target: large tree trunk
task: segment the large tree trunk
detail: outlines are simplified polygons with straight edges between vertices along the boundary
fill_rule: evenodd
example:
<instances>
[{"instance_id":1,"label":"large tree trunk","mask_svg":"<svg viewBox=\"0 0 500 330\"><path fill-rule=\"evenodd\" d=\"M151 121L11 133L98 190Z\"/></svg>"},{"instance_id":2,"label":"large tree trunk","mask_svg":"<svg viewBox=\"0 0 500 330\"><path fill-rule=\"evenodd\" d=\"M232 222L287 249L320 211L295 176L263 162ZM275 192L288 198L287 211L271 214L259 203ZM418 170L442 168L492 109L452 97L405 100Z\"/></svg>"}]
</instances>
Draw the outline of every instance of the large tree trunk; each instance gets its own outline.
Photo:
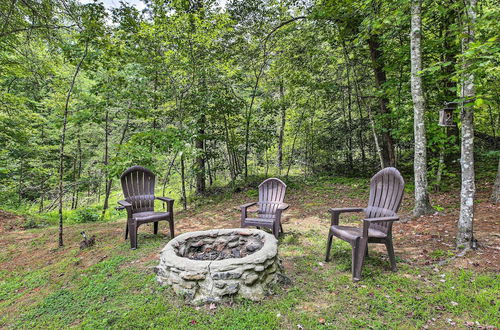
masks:
<instances>
[{"instance_id":1,"label":"large tree trunk","mask_svg":"<svg viewBox=\"0 0 500 330\"><path fill-rule=\"evenodd\" d=\"M475 192L474 151L474 146L473 99L475 95L474 78L474 74L467 72L469 65L467 58L464 63L465 76L462 85L461 95L462 97L461 117L462 123L461 131L462 135L461 146L461 191L460 195L461 199L460 214L458 222L457 239L457 247L469 247L473 239L474 196ZM467 14L464 34L466 35L462 41L463 53L467 52L471 43L474 41L474 26L476 18L476 0L466 0L466 14Z\"/></svg>"},{"instance_id":2,"label":"large tree trunk","mask_svg":"<svg viewBox=\"0 0 500 330\"><path fill-rule=\"evenodd\" d=\"M61 129L60 147L59 158L59 185L58 189L59 195L59 206L58 210L59 216L59 228L58 243L59 247L64 247L63 238L63 193L64 163L64 154L68 116L69 110L69 103L76 79L79 72L82 64L87 55L88 47L88 42L86 42L85 47L84 53L77 66L74 73L66 98L65 106L63 116L63 125Z\"/></svg>"},{"instance_id":3,"label":"large tree trunk","mask_svg":"<svg viewBox=\"0 0 500 330\"><path fill-rule=\"evenodd\" d=\"M373 34L369 36L368 42L375 79L376 88L380 90L382 89L387 80L386 75L384 70L383 55L378 35ZM381 148L384 165L384 167L395 166L395 160L394 143L390 131L391 128L388 122L382 134L382 148ZM389 101L385 95L381 95L379 98L379 112L382 116L390 113L388 106Z\"/></svg>"},{"instance_id":4,"label":"large tree trunk","mask_svg":"<svg viewBox=\"0 0 500 330\"><path fill-rule=\"evenodd\" d=\"M421 41L421 0L413 0L411 8L411 31L410 35L411 53L411 88L414 112L414 166L415 188L415 206L412 214L417 217L423 215L435 212L429 201L427 177L427 165L425 119L424 115L425 111L425 101L420 71L422 70Z\"/></svg>"},{"instance_id":5,"label":"large tree trunk","mask_svg":"<svg viewBox=\"0 0 500 330\"><path fill-rule=\"evenodd\" d=\"M498 167L496 178L493 189L491 197L491 202L496 204L500 202L500 157Z\"/></svg>"}]
</instances>

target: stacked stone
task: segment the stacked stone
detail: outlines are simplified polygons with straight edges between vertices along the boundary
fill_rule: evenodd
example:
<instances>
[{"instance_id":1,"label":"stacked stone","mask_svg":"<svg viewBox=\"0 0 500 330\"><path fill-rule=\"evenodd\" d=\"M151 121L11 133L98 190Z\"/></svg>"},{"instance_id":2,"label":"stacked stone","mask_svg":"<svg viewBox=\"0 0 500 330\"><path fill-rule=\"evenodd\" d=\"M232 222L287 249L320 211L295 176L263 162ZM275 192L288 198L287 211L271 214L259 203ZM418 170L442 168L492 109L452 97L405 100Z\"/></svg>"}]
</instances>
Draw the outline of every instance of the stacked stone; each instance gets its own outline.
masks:
<instances>
[{"instance_id":1,"label":"stacked stone","mask_svg":"<svg viewBox=\"0 0 500 330\"><path fill-rule=\"evenodd\" d=\"M182 257L186 257L190 259L199 260L220 260L228 258L243 258L261 249L262 245L261 237L257 234L253 234L246 236L232 231L230 234L222 235L215 237L206 235L198 237L192 237L188 239L181 245L177 249L177 254Z\"/></svg>"},{"instance_id":2,"label":"stacked stone","mask_svg":"<svg viewBox=\"0 0 500 330\"><path fill-rule=\"evenodd\" d=\"M238 296L253 300L260 300L264 298L270 284L276 282L279 269L279 262L277 252L277 241L274 236L257 229L222 229L183 234L171 240L161 252L160 264L155 268L157 275L157 281L162 285L170 285L177 294L184 296L187 302L194 304L210 302L217 302L232 297ZM227 255L231 255L230 251L238 247L238 251L245 251L246 256L234 257L229 256L224 259L219 259L222 251ZM195 260L203 251L210 259ZM211 254L215 250L216 254Z\"/></svg>"}]
</instances>

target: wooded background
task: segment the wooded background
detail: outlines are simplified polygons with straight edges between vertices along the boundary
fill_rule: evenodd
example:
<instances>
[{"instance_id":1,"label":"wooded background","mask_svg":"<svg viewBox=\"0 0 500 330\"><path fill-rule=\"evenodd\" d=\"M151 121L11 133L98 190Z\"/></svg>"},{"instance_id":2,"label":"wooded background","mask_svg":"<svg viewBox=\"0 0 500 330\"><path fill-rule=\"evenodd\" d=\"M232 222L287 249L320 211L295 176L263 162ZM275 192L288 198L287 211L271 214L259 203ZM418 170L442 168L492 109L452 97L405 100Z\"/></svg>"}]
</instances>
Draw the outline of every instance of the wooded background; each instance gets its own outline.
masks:
<instances>
[{"instance_id":1,"label":"wooded background","mask_svg":"<svg viewBox=\"0 0 500 330\"><path fill-rule=\"evenodd\" d=\"M141 164L157 172L158 188L165 194L178 194L185 208L190 195L206 193L211 187L224 185L256 175L289 177L328 174L369 177L382 167L395 166L411 176L415 159L419 160L414 142L414 116L420 108L421 116L415 118L425 124L423 145L426 191L440 190L445 180L460 177L461 112L474 115L475 158L487 167L497 168L500 124L498 19L500 8L495 1L466 1L350 0L328 1L257 0L229 1L223 6L211 0L173 1L145 0L146 8L141 11L123 2L120 7L107 10L100 2L85 4L68 0L8 0L0 2L0 197L2 206L36 209L40 213L66 209L98 204L106 217L111 192L120 190L117 178L130 165ZM422 103L412 101L411 79L414 47L410 50L412 4L414 17L421 20L419 48L421 67L414 67L413 74L421 79ZM454 114L457 127L439 127L439 110L450 101L460 102ZM473 86L473 94L464 94L463 87ZM411 190L413 180L406 178Z\"/></svg>"}]
</instances>

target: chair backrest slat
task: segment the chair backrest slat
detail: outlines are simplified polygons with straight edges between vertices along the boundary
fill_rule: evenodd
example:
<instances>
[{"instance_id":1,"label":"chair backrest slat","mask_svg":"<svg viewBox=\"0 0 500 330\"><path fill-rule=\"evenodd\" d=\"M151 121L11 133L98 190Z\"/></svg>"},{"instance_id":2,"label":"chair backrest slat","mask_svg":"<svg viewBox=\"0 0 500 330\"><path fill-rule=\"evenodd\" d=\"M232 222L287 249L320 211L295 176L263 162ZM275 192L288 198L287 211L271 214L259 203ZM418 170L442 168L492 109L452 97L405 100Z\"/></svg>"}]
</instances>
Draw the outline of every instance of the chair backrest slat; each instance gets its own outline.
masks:
<instances>
[{"instance_id":1,"label":"chair backrest slat","mask_svg":"<svg viewBox=\"0 0 500 330\"><path fill-rule=\"evenodd\" d=\"M259 186L259 213L264 214L275 214L279 205L284 202L284 200L286 189L286 184L280 180L276 178L269 178L262 182Z\"/></svg>"},{"instance_id":2,"label":"chair backrest slat","mask_svg":"<svg viewBox=\"0 0 500 330\"><path fill-rule=\"evenodd\" d=\"M132 204L132 213L154 211L154 196L155 176L153 172L141 166L133 166L125 171L122 175L121 178L122 189L126 200Z\"/></svg>"},{"instance_id":3,"label":"chair backrest slat","mask_svg":"<svg viewBox=\"0 0 500 330\"><path fill-rule=\"evenodd\" d=\"M366 209L366 218L372 218L390 216L396 215L399 209L403 195L405 182L397 168L389 167L381 170L371 179L370 190L370 196L368 206ZM381 222L383 223L375 223L370 227L387 232L390 224Z\"/></svg>"}]
</instances>

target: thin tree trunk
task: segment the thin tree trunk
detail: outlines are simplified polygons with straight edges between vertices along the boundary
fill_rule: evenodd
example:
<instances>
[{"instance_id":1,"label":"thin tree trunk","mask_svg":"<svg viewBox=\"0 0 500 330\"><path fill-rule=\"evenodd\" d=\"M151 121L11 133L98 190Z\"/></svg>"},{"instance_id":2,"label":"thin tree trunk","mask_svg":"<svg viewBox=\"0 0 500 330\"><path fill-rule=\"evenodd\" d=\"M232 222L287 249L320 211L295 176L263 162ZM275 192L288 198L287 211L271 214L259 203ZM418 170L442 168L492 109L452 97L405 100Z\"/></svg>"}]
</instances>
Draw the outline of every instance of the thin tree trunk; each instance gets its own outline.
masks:
<instances>
[{"instance_id":1,"label":"thin tree trunk","mask_svg":"<svg viewBox=\"0 0 500 330\"><path fill-rule=\"evenodd\" d=\"M205 126L206 118L204 114L202 114L198 124L199 127L198 134L195 141L195 146L197 150L196 163L196 194L204 194L206 190L206 186L205 175L206 177L204 144L205 144L204 138L205 132Z\"/></svg>"},{"instance_id":2,"label":"thin tree trunk","mask_svg":"<svg viewBox=\"0 0 500 330\"><path fill-rule=\"evenodd\" d=\"M181 154L181 177L182 193L183 209L186 210L187 210L187 199L186 195L185 178L185 169L184 154Z\"/></svg>"},{"instance_id":3,"label":"thin tree trunk","mask_svg":"<svg viewBox=\"0 0 500 330\"><path fill-rule=\"evenodd\" d=\"M111 190L113 182L113 178L109 178L106 183L105 200L103 208L102 217L104 217L106 211L109 206L108 203ZM122 145L125 139L126 133L127 132L130 120L130 115L128 112L126 122L123 128L122 132L118 146ZM108 115L106 115L106 123L108 120ZM107 132L108 125L107 123L106 126L106 130ZM106 170L106 177L108 176L108 172ZM106 166L109 161L110 160L106 161ZM108 150L108 148L106 145L106 150ZM108 143L106 140L106 144Z\"/></svg>"},{"instance_id":4,"label":"thin tree trunk","mask_svg":"<svg viewBox=\"0 0 500 330\"><path fill-rule=\"evenodd\" d=\"M79 198L79 184L81 176L82 168L82 157L81 140L79 135L77 143L78 157L78 165L77 180L75 190L75 210L78 206Z\"/></svg>"},{"instance_id":5,"label":"thin tree trunk","mask_svg":"<svg viewBox=\"0 0 500 330\"><path fill-rule=\"evenodd\" d=\"M104 131L105 135L104 155L105 187L105 193L102 213L101 217L104 218L107 208L108 210L109 196L112 182L109 176L108 166L109 160L109 105L106 101L105 120L105 127Z\"/></svg>"},{"instance_id":6,"label":"thin tree trunk","mask_svg":"<svg viewBox=\"0 0 500 330\"><path fill-rule=\"evenodd\" d=\"M499 156L499 161L497 173L496 178L493 189L491 197L491 202L496 204L499 203L500 203L500 158Z\"/></svg>"},{"instance_id":7,"label":"thin tree trunk","mask_svg":"<svg viewBox=\"0 0 500 330\"><path fill-rule=\"evenodd\" d=\"M286 122L286 106L284 100L284 89L283 80L281 80L280 83L280 90L281 112L281 124L279 132L278 149L278 166L279 174L280 176L283 168L283 149L284 133Z\"/></svg>"},{"instance_id":8,"label":"thin tree trunk","mask_svg":"<svg viewBox=\"0 0 500 330\"><path fill-rule=\"evenodd\" d=\"M228 160L229 164L228 164L230 172L231 180L232 181L236 180L236 168L235 161L233 158L232 154L233 154L229 139L229 132L226 115L224 113L223 117L224 119L225 139L228 156Z\"/></svg>"},{"instance_id":9,"label":"thin tree trunk","mask_svg":"<svg viewBox=\"0 0 500 330\"><path fill-rule=\"evenodd\" d=\"M346 64L346 73L348 88L349 98L348 102L349 106L349 112L350 132L352 132L351 104L351 84L350 73L351 75L350 68L351 66L348 51L344 40L342 38L342 43L343 53ZM364 147L364 141L361 129L358 128L358 140L362 158L362 162L361 164L363 173L365 169L366 157ZM359 94L356 97L356 103L359 111L360 119L360 123L363 123L362 109L360 105L359 98ZM356 90L356 85L355 88Z\"/></svg>"},{"instance_id":10,"label":"thin tree trunk","mask_svg":"<svg viewBox=\"0 0 500 330\"><path fill-rule=\"evenodd\" d=\"M87 55L88 49L88 41L86 41L84 53L77 66L74 73L66 98L65 106L63 116L63 125L61 131L60 145L59 162L59 185L58 189L59 193L59 228L58 243L59 247L64 247L63 236L63 193L64 163L64 153L66 134L67 125L69 109L69 103L72 91L78 74L80 70L82 64Z\"/></svg>"},{"instance_id":11,"label":"thin tree trunk","mask_svg":"<svg viewBox=\"0 0 500 330\"><path fill-rule=\"evenodd\" d=\"M265 65L267 62L267 58L265 57L264 61L261 66L259 71L256 75L256 78L252 93L251 101L247 111L246 117L245 130L245 142L244 165L244 176L246 181L248 175L248 164L249 142L249 135L250 125L252 114L253 106L255 99L257 90L261 76L262 76ZM266 56L266 54L263 55Z\"/></svg>"},{"instance_id":12,"label":"thin tree trunk","mask_svg":"<svg viewBox=\"0 0 500 330\"><path fill-rule=\"evenodd\" d=\"M387 80L384 68L383 59L383 55L378 35L372 34L368 40L375 80L376 88L380 90L382 89ZM382 147L381 149L383 157L384 167L391 166L395 166L395 162L394 143L391 135L390 134L390 123L387 123L387 127L382 134ZM382 116L390 113L388 106L389 101L385 95L381 95L379 98L379 112Z\"/></svg>"},{"instance_id":13,"label":"thin tree trunk","mask_svg":"<svg viewBox=\"0 0 500 330\"><path fill-rule=\"evenodd\" d=\"M458 222L457 239L457 248L463 247L468 249L473 239L474 200L475 190L474 153L474 127L473 118L474 112L472 100L475 96L474 75L468 72L469 64L467 58L464 63L465 76L462 85L461 95L462 99L461 116L462 124L461 131L462 135L461 148L461 201L460 214ZM476 18L476 0L465 0L467 17L464 32L465 36L462 41L463 53L467 52L471 44L474 40L474 26Z\"/></svg>"},{"instance_id":14,"label":"thin tree trunk","mask_svg":"<svg viewBox=\"0 0 500 330\"><path fill-rule=\"evenodd\" d=\"M422 68L421 33L421 0L412 0L411 11L411 31L410 35L411 53L411 86L414 114L414 166L415 188L415 206L412 214L416 217L423 215L430 214L434 212L429 200L427 177L427 159L426 146L427 148L425 125L425 100L420 72Z\"/></svg>"},{"instance_id":15,"label":"thin tree trunk","mask_svg":"<svg viewBox=\"0 0 500 330\"><path fill-rule=\"evenodd\" d=\"M20 172L19 176L18 193L18 204L21 205L22 201L23 179L24 181L24 157L22 157L20 161Z\"/></svg>"},{"instance_id":16,"label":"thin tree trunk","mask_svg":"<svg viewBox=\"0 0 500 330\"><path fill-rule=\"evenodd\" d=\"M213 179L212 170L210 163L210 159L209 159L207 150L208 146L208 142L205 142L204 147L205 162L207 166L207 170L209 182L209 187L212 187L213 183ZM216 149L216 145L215 144L214 149Z\"/></svg>"},{"instance_id":17,"label":"thin tree trunk","mask_svg":"<svg viewBox=\"0 0 500 330\"><path fill-rule=\"evenodd\" d=\"M76 155L73 160L73 174L72 178L73 182L73 191L71 201L71 209L75 209L75 198L76 182L76 175L77 161L78 155Z\"/></svg>"}]
</instances>

